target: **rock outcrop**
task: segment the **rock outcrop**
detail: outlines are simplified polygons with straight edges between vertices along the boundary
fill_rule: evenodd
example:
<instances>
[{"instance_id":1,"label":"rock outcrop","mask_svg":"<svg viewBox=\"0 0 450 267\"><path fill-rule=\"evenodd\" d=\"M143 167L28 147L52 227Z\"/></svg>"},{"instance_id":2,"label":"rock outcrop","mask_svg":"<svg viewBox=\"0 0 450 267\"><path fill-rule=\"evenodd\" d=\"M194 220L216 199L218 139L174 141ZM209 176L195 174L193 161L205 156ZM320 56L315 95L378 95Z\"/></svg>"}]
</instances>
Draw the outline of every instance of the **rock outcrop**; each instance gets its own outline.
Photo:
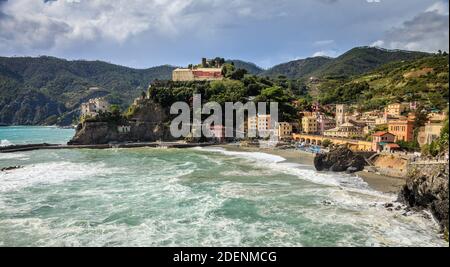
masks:
<instances>
[{"instance_id":1,"label":"rock outcrop","mask_svg":"<svg viewBox=\"0 0 450 267\"><path fill-rule=\"evenodd\" d=\"M345 146L341 146L332 150L328 153L324 154L317 154L314 160L314 165L317 171L321 171L328 170L326 171L341 172L347 172L352 173L357 172L362 170L366 164L365 159L360 155L356 154L349 149Z\"/></svg>"},{"instance_id":2,"label":"rock outcrop","mask_svg":"<svg viewBox=\"0 0 450 267\"><path fill-rule=\"evenodd\" d=\"M430 211L444 230L448 231L449 222L448 218L449 208L449 164L443 165L432 164L434 165L419 165L411 168L409 172L406 184L401 191L399 195L399 201L403 202L413 208L425 209Z\"/></svg>"},{"instance_id":3,"label":"rock outcrop","mask_svg":"<svg viewBox=\"0 0 450 267\"><path fill-rule=\"evenodd\" d=\"M103 144L118 142L151 142L161 140L168 141L173 139L170 133L170 126L167 120L167 116L168 112L159 105L147 99L138 105L133 107L134 112L127 121L120 124L100 121L87 121L82 123L77 126L75 135L68 144L71 145L80 145ZM130 131L119 131L118 126L128 126Z\"/></svg>"}]
</instances>

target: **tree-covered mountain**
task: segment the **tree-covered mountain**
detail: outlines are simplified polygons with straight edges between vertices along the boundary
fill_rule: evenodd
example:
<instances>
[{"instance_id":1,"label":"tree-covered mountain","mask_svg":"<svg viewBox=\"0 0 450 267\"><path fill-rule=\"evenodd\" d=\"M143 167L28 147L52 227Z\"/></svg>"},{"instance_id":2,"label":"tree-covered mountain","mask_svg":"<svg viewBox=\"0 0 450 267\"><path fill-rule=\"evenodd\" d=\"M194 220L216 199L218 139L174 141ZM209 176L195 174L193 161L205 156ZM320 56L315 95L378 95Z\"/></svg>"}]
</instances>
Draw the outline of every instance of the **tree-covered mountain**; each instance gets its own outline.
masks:
<instances>
[{"instance_id":1,"label":"tree-covered mountain","mask_svg":"<svg viewBox=\"0 0 450 267\"><path fill-rule=\"evenodd\" d=\"M243 69L247 70L248 73L255 75L257 75L263 72L265 70L253 63L240 60L228 60L225 62L229 63L233 63L236 69Z\"/></svg>"},{"instance_id":2,"label":"tree-covered mountain","mask_svg":"<svg viewBox=\"0 0 450 267\"><path fill-rule=\"evenodd\" d=\"M79 104L91 98L103 96L107 97L110 102L126 106L137 96L142 92L146 90L151 81L158 79L170 79L174 66L162 66L146 69L134 69L99 61L85 61L81 60L71 61L50 57L40 57L36 58L28 57L0 57L0 124L37 124L56 123L56 118L63 119L70 124L71 118L64 118L65 113L73 114L70 112L78 108Z\"/></svg>"},{"instance_id":3,"label":"tree-covered mountain","mask_svg":"<svg viewBox=\"0 0 450 267\"><path fill-rule=\"evenodd\" d=\"M389 103L407 101L418 101L429 109L445 109L448 103L449 91L449 57L445 54L440 55L436 54L414 60L392 62L381 66L367 73L349 78L335 77L325 78L315 85L319 90L317 99L323 104L338 103L357 103L366 110L376 109L384 106Z\"/></svg>"},{"instance_id":4,"label":"tree-covered mountain","mask_svg":"<svg viewBox=\"0 0 450 267\"><path fill-rule=\"evenodd\" d=\"M293 61L275 66L260 75L275 77L281 75L291 79L298 78L307 78L314 76L322 78L332 76L352 76L365 73L383 65L392 62L406 60L412 60L427 56L428 53L397 50L390 50L373 47L356 47L336 58L320 57L316 57L298 60Z\"/></svg>"},{"instance_id":5,"label":"tree-covered mountain","mask_svg":"<svg viewBox=\"0 0 450 267\"><path fill-rule=\"evenodd\" d=\"M430 106L443 106L443 97L448 97L448 56L423 53L363 47L350 50L338 58L317 57L294 61L279 65L265 71L254 64L238 60L228 60L233 63L236 71L230 74L230 78L243 83L242 96L259 96L263 90L276 85L290 94L290 98L302 98L300 102L306 107L313 101L319 101L323 103L348 102L357 102L362 99L367 107L376 107L398 99L418 99L430 102ZM81 103L96 97L106 97L110 103L120 105L124 108L128 107L132 100L146 90L153 80L169 80L175 67L166 65L147 69L135 69L98 61L71 61L50 57L0 57L0 124L70 124L78 115L77 111ZM213 88L214 94L220 96L222 92L215 92L223 87ZM319 78L312 81L306 79L313 76ZM243 75L242 68L252 75ZM235 92L224 92L223 99L228 93L239 94ZM276 79L265 79L266 75ZM165 88L159 95L165 95Z\"/></svg>"},{"instance_id":6,"label":"tree-covered mountain","mask_svg":"<svg viewBox=\"0 0 450 267\"><path fill-rule=\"evenodd\" d=\"M312 57L309 58L292 61L285 63L277 65L261 73L261 75L266 76L273 77L284 76L290 79L303 78L312 76L315 72L326 64L332 61L334 59L327 57Z\"/></svg>"}]
</instances>

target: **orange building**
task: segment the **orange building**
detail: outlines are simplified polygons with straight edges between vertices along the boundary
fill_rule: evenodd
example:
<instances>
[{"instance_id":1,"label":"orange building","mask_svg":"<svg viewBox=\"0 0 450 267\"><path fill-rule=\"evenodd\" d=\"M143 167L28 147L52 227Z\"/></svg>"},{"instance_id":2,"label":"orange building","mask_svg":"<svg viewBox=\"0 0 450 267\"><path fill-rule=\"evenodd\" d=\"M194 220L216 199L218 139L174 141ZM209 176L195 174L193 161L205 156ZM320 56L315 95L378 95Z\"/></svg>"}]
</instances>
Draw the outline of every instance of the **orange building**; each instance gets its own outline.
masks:
<instances>
[{"instance_id":1,"label":"orange building","mask_svg":"<svg viewBox=\"0 0 450 267\"><path fill-rule=\"evenodd\" d=\"M414 137L414 132L413 134L414 128L414 122L411 120L390 120L388 124L388 131L396 136L396 142L399 141L406 141L408 142L413 141Z\"/></svg>"}]
</instances>

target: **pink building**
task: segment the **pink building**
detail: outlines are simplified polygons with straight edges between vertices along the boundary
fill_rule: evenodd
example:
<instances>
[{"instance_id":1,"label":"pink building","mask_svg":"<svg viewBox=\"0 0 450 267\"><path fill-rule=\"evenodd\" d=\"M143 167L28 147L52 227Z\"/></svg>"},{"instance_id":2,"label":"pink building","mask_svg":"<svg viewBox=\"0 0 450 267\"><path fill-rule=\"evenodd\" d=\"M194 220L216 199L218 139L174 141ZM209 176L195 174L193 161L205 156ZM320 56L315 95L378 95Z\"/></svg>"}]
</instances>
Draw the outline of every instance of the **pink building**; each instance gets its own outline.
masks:
<instances>
[{"instance_id":1,"label":"pink building","mask_svg":"<svg viewBox=\"0 0 450 267\"><path fill-rule=\"evenodd\" d=\"M321 134L322 134L327 130L332 129L336 127L336 123L334 119L328 117L321 113L317 113L317 131Z\"/></svg>"},{"instance_id":2,"label":"pink building","mask_svg":"<svg viewBox=\"0 0 450 267\"><path fill-rule=\"evenodd\" d=\"M383 150L385 145L394 143L395 141L396 136L395 135L388 132L378 132L372 135L373 140L372 141L372 150L378 152L379 152Z\"/></svg>"},{"instance_id":3,"label":"pink building","mask_svg":"<svg viewBox=\"0 0 450 267\"><path fill-rule=\"evenodd\" d=\"M223 143L225 140L225 127L222 125L213 125L215 126L211 126L210 131L211 129L212 135L214 140L220 143Z\"/></svg>"}]
</instances>

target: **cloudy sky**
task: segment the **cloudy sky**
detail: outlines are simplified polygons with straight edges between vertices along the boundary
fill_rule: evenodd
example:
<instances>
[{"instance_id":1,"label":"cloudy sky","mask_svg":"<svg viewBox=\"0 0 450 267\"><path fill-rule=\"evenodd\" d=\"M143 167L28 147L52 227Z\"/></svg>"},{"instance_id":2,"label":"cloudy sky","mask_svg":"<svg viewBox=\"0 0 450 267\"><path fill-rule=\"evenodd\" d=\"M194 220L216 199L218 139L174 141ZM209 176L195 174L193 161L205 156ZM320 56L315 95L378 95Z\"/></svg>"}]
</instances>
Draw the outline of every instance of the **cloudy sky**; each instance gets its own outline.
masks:
<instances>
[{"instance_id":1,"label":"cloudy sky","mask_svg":"<svg viewBox=\"0 0 450 267\"><path fill-rule=\"evenodd\" d=\"M281 62L318 55L336 56L356 46L371 45L389 48L426 51L449 50L449 0L163 0L0 0L0 56L27 56L48 55L72 59L97 59L128 66L142 68L165 64L182 66L199 61L201 57L221 57L250 61L266 68Z\"/></svg>"}]
</instances>

